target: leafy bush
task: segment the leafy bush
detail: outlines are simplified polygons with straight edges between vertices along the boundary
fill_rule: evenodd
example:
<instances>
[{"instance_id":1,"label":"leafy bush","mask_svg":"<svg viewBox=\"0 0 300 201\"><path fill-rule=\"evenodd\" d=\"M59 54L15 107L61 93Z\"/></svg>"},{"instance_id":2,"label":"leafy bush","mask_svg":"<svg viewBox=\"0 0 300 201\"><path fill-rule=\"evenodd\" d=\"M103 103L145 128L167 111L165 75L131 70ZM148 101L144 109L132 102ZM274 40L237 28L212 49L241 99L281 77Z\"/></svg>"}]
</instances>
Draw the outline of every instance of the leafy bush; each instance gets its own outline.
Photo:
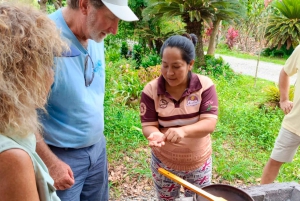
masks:
<instances>
[{"instance_id":1,"label":"leafy bush","mask_svg":"<svg viewBox=\"0 0 300 201\"><path fill-rule=\"evenodd\" d=\"M226 37L226 43L230 49L232 49L236 42L237 38L239 35L238 30L236 30L232 27L230 27L227 32Z\"/></svg>"},{"instance_id":2,"label":"leafy bush","mask_svg":"<svg viewBox=\"0 0 300 201\"><path fill-rule=\"evenodd\" d=\"M278 104L280 100L280 93L278 85L269 85L271 86L266 86L263 90L266 96L266 101L269 102L277 103ZM291 86L289 92L289 100L293 100L294 94L294 88L295 87Z\"/></svg>"},{"instance_id":3,"label":"leafy bush","mask_svg":"<svg viewBox=\"0 0 300 201\"><path fill-rule=\"evenodd\" d=\"M154 52L150 53L149 55L145 55L142 59L141 64L142 67L146 68L150 66L155 66L159 64L161 64L161 60L160 55L159 55Z\"/></svg>"},{"instance_id":4,"label":"leafy bush","mask_svg":"<svg viewBox=\"0 0 300 201\"><path fill-rule=\"evenodd\" d=\"M230 68L229 64L225 63L222 57L215 58L214 56L210 55L205 55L206 66L201 66L200 68L196 69L194 69L194 72L204 75L216 77L222 76L226 78L226 79L230 79L235 76L235 75L234 71Z\"/></svg>"},{"instance_id":5,"label":"leafy bush","mask_svg":"<svg viewBox=\"0 0 300 201\"><path fill-rule=\"evenodd\" d=\"M140 68L138 71L139 76L141 83L145 85L147 83L154 79L159 77L161 74L161 66L159 65L155 65L157 66L153 66L145 68Z\"/></svg>"},{"instance_id":6,"label":"leafy bush","mask_svg":"<svg viewBox=\"0 0 300 201\"><path fill-rule=\"evenodd\" d=\"M120 61L114 63L110 62L108 66L109 70L107 70L107 74L110 79L107 78L108 88L110 89L111 93L111 97L116 104L120 103L123 105L131 105L133 101L135 107L137 105L141 92L144 86L140 81L139 75L137 70L135 70L136 63L132 60L121 59Z\"/></svg>"},{"instance_id":7,"label":"leafy bush","mask_svg":"<svg viewBox=\"0 0 300 201\"><path fill-rule=\"evenodd\" d=\"M270 48L265 48L261 53L262 56L267 56L276 57L285 58L285 59L289 57L292 53L294 49L293 47L292 47L287 50L286 45L286 44L280 47L282 48L278 49L276 48L278 47Z\"/></svg>"},{"instance_id":8,"label":"leafy bush","mask_svg":"<svg viewBox=\"0 0 300 201\"><path fill-rule=\"evenodd\" d=\"M133 47L133 58L136 62L137 66L135 67L139 68L141 64L142 60L143 51L142 51L143 49L141 45L139 44L135 44Z\"/></svg>"},{"instance_id":9,"label":"leafy bush","mask_svg":"<svg viewBox=\"0 0 300 201\"><path fill-rule=\"evenodd\" d=\"M121 56L122 58L126 58L126 57L128 50L128 45L126 41L123 41L121 47Z\"/></svg>"}]
</instances>

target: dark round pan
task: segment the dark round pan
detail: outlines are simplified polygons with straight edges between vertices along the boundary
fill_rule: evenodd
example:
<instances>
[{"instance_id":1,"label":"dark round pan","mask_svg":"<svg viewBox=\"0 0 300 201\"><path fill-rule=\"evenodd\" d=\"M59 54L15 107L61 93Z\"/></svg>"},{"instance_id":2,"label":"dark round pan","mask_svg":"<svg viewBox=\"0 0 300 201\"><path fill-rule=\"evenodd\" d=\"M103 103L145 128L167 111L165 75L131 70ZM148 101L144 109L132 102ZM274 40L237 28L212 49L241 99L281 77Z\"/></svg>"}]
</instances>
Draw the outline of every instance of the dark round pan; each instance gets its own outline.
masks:
<instances>
[{"instance_id":1,"label":"dark round pan","mask_svg":"<svg viewBox=\"0 0 300 201\"><path fill-rule=\"evenodd\" d=\"M254 201L254 199L248 194L244 191L235 187L229 185L221 184L213 184L203 187L202 189L207 192L218 197L221 197L229 201ZM196 194L197 201L208 201L207 199L202 197L203 196Z\"/></svg>"}]
</instances>

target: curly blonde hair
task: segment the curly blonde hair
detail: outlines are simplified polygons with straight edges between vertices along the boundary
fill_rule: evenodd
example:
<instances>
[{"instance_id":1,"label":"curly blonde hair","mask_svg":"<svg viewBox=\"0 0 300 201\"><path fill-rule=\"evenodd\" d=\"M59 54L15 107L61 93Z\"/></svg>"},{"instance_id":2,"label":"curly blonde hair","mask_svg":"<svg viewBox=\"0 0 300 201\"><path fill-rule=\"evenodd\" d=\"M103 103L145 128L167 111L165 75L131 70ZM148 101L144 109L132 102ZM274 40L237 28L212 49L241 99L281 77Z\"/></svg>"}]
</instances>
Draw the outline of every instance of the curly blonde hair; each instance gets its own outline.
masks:
<instances>
[{"instance_id":1,"label":"curly blonde hair","mask_svg":"<svg viewBox=\"0 0 300 201\"><path fill-rule=\"evenodd\" d=\"M60 34L55 25L44 13L32 7L20 4L5 3L0 3L0 51L1 49L0 59L0 134L7 135L18 135L22 136L39 131L40 125L38 121L36 108L40 108L45 110L44 106L46 102L48 92L52 82L53 76L54 56L60 56L67 46L61 39Z\"/></svg>"}]
</instances>

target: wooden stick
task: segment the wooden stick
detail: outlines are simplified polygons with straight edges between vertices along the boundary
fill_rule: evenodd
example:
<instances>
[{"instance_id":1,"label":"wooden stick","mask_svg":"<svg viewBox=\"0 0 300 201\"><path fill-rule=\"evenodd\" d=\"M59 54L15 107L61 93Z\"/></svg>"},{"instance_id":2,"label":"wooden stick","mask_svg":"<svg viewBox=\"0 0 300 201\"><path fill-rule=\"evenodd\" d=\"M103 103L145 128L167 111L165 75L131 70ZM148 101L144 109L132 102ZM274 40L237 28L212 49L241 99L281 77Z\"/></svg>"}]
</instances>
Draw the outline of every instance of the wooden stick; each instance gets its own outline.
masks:
<instances>
[{"instance_id":1,"label":"wooden stick","mask_svg":"<svg viewBox=\"0 0 300 201\"><path fill-rule=\"evenodd\" d=\"M194 185L177 176L162 168L158 168L158 172L165 176L166 177L174 181L187 188L196 193L209 200L210 201L227 201L226 199L219 197L217 197L209 193Z\"/></svg>"}]
</instances>

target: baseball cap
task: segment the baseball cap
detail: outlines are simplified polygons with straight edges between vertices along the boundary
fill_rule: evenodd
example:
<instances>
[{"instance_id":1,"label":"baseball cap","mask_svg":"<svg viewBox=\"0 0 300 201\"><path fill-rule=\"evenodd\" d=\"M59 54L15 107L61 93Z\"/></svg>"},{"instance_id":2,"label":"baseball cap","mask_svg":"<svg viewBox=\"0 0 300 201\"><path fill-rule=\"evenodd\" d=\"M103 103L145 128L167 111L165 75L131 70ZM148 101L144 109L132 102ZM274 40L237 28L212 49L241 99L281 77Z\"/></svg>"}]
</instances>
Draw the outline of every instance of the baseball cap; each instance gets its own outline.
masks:
<instances>
[{"instance_id":1,"label":"baseball cap","mask_svg":"<svg viewBox=\"0 0 300 201\"><path fill-rule=\"evenodd\" d=\"M126 21L137 21L138 19L137 17L129 7L128 4L128 0L102 0L102 1L107 8L116 16L120 19Z\"/></svg>"}]
</instances>

